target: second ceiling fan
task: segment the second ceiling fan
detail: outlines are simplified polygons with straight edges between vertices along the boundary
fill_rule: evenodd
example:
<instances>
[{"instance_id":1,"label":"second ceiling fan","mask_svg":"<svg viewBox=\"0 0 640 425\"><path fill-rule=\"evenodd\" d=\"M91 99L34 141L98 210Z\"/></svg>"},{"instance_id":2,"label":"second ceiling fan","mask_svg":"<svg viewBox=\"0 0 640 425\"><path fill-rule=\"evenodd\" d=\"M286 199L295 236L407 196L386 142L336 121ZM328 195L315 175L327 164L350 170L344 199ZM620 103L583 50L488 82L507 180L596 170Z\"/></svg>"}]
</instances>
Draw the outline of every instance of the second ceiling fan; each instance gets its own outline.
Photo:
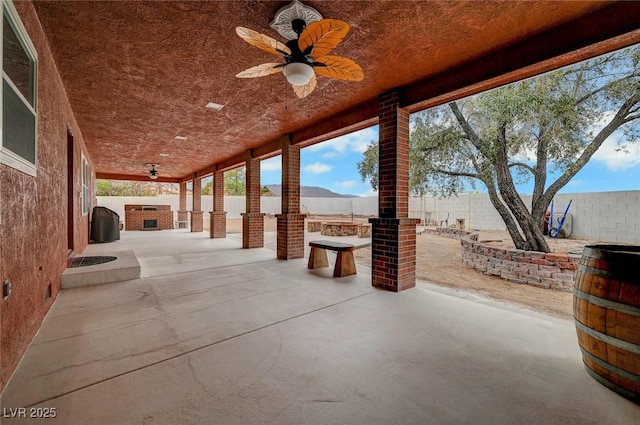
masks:
<instances>
[{"instance_id":1,"label":"second ceiling fan","mask_svg":"<svg viewBox=\"0 0 640 425\"><path fill-rule=\"evenodd\" d=\"M321 19L307 24L304 19L296 17L290 21L290 28L297 36L284 44L270 37L247 28L241 27L236 28L237 34L248 43L265 51L284 58L284 63L278 62L266 63L252 67L237 74L237 78L251 78L260 77L282 72L285 76L299 98L303 98L309 95L315 88L317 84L316 75L353 81L362 81L364 76L362 68L352 60L347 58L328 54L346 35L350 28L348 23L334 19Z\"/></svg>"}]
</instances>

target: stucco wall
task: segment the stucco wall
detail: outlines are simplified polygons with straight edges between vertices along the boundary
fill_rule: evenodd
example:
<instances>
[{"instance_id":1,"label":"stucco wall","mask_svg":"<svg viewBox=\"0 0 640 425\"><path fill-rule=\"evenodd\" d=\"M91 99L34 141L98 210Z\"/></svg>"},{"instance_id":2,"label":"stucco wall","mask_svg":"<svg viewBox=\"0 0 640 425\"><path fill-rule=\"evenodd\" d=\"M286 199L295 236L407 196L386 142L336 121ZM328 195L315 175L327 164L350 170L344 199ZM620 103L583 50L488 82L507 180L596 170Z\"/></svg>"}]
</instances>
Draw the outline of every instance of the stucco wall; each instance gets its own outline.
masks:
<instances>
[{"instance_id":1,"label":"stucco wall","mask_svg":"<svg viewBox=\"0 0 640 425\"><path fill-rule=\"evenodd\" d=\"M67 125L75 136L74 164L76 164L74 189L75 243L76 251L81 251L87 246L89 217L81 214L80 194L81 190L80 173L81 151L85 151L86 158L90 161L67 97L31 2L13 2L38 53L38 90L37 95L38 117L37 174L35 178L7 166L0 165L0 184L2 188L0 198L0 237L2 242L1 261L2 280L9 279L13 286L13 295L4 302L0 300L1 332L0 392L3 389L60 290L60 277L66 266L67 252ZM50 283L52 288L52 297L45 300L45 290ZM91 188L95 186L92 178L89 183ZM90 199L94 199L95 193L90 193Z\"/></svg>"}]
</instances>

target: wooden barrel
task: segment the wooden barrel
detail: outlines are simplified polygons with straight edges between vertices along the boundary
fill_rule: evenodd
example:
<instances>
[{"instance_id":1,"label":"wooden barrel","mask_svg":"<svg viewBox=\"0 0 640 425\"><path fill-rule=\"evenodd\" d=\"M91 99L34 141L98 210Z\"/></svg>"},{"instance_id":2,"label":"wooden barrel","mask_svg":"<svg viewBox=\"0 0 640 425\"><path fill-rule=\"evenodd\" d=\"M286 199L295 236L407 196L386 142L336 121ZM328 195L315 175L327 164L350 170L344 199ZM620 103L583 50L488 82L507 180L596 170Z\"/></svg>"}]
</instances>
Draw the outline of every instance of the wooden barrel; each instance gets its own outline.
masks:
<instances>
[{"instance_id":1,"label":"wooden barrel","mask_svg":"<svg viewBox=\"0 0 640 425\"><path fill-rule=\"evenodd\" d=\"M636 402L640 402L640 246L610 245L588 245L584 249L575 278L574 303L574 316L580 348L587 372L597 381L620 394Z\"/></svg>"}]
</instances>

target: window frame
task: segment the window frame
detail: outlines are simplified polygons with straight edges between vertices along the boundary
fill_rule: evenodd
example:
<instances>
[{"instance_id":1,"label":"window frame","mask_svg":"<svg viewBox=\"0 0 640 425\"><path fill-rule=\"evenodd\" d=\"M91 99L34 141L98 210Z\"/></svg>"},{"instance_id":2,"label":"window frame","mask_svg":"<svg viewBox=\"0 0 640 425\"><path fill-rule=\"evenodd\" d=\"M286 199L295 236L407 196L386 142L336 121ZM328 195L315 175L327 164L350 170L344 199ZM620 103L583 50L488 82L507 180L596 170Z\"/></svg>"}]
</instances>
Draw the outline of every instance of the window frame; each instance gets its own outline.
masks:
<instances>
[{"instance_id":1,"label":"window frame","mask_svg":"<svg viewBox=\"0 0 640 425\"><path fill-rule=\"evenodd\" d=\"M2 4L2 13L7 19L24 50L26 55L33 61L33 71L29 78L33 80L33 105L29 102L2 69L2 80L6 82L20 99L34 115L34 161L33 163L10 150L3 143L3 131L2 120L0 120L0 163L35 177L37 173L38 155L38 127L39 123L38 114L38 59L37 52L28 34L12 1L10 0L0 0ZM2 98L4 90L0 90L0 117L3 116ZM3 22L0 26L0 38L3 38L4 26L4 18ZM3 64L3 49L0 45L0 64Z\"/></svg>"},{"instance_id":2,"label":"window frame","mask_svg":"<svg viewBox=\"0 0 640 425\"><path fill-rule=\"evenodd\" d=\"M88 162L83 152L81 154L81 191L82 216L85 216L89 214L89 169Z\"/></svg>"}]
</instances>

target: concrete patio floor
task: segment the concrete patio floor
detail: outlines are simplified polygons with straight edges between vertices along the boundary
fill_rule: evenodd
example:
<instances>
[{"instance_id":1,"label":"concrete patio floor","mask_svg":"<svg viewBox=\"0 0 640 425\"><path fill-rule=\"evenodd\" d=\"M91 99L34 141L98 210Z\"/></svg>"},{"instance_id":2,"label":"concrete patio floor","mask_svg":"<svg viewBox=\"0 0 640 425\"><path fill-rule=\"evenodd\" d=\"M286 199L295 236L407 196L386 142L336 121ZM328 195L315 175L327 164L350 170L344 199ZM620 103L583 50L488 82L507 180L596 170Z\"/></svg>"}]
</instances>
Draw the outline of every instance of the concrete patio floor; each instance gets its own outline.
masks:
<instances>
[{"instance_id":1,"label":"concrete patio floor","mask_svg":"<svg viewBox=\"0 0 640 425\"><path fill-rule=\"evenodd\" d=\"M396 294L378 290L370 286L370 271L358 264L358 275L334 280L331 269L306 270L306 259L279 261L274 258L275 234L267 234L263 249L242 250L240 234L214 240L206 234L174 230L154 232L123 232L121 241L90 246L83 255L101 255L112 251L134 250L142 269L142 279L63 290L2 396L3 424L343 424L640 424L640 408L597 383L584 372L573 323L419 282L417 288ZM56 408L56 419L40 419L7 417L19 407Z\"/></svg>"}]
</instances>

